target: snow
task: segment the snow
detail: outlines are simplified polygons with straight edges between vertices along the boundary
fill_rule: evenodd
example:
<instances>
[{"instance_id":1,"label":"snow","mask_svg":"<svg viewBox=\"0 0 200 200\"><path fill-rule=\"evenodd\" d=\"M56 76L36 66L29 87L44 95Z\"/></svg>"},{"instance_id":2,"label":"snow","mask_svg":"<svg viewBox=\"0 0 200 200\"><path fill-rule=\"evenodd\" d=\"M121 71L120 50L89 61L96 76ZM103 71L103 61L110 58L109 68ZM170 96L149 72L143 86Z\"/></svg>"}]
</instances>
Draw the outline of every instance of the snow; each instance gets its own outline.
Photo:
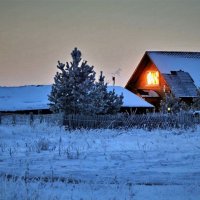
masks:
<instances>
[{"instance_id":1,"label":"snow","mask_svg":"<svg viewBox=\"0 0 200 200\"><path fill-rule=\"evenodd\" d=\"M200 87L200 62L200 53L196 53L196 54L192 56L193 55L188 52L176 52L172 54L169 53L171 52L154 52L151 51L147 52L151 59L158 68L161 73L170 73L170 71L177 71L182 70L189 73L193 79L196 86Z\"/></svg>"},{"instance_id":2,"label":"snow","mask_svg":"<svg viewBox=\"0 0 200 200\"><path fill-rule=\"evenodd\" d=\"M37 86L32 85L30 86L10 87L0 87L0 111L9 111L26 110L30 110L47 109L49 108L48 103L49 103L48 98L48 94L50 94L51 89L51 85L47 85Z\"/></svg>"},{"instance_id":3,"label":"snow","mask_svg":"<svg viewBox=\"0 0 200 200\"><path fill-rule=\"evenodd\" d=\"M49 107L48 95L50 94L51 89L51 85L41 85L37 86L35 85L31 85L31 86L9 87L0 87L0 111L10 111L29 110L48 109ZM113 86L108 86L108 90L110 91L114 88L116 93L120 95L122 92L124 95L124 102L123 106L126 107L153 107L153 106L136 95L130 92L124 88L119 86L111 87Z\"/></svg>"},{"instance_id":4,"label":"snow","mask_svg":"<svg viewBox=\"0 0 200 200\"><path fill-rule=\"evenodd\" d=\"M42 124L33 126L0 126L0 199L78 199L93 199L98 200L105 199L113 199L117 200L130 199L179 200L200 199L200 126L196 129L186 130L175 129L169 130L156 130L149 132L140 129L120 130L77 130L69 132L60 127L50 126ZM20 177L27 177L26 182ZM6 174L8 178L3 178Z\"/></svg>"},{"instance_id":5,"label":"snow","mask_svg":"<svg viewBox=\"0 0 200 200\"><path fill-rule=\"evenodd\" d=\"M120 86L108 86L108 91L112 91L114 88L115 93L118 95L124 94L123 95L124 97L123 102L123 106L126 107L147 107L154 108L152 107L154 106L149 103L145 101L145 100L138 96L126 89Z\"/></svg>"}]
</instances>

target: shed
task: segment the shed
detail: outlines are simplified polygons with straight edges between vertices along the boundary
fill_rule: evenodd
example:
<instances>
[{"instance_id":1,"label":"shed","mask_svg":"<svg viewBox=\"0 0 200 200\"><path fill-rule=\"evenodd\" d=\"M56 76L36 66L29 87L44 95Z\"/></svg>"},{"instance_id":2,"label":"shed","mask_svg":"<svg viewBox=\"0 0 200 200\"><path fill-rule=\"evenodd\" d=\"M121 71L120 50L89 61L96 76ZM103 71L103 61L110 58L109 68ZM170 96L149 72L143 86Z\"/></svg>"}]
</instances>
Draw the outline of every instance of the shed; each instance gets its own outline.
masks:
<instances>
[{"instance_id":1,"label":"shed","mask_svg":"<svg viewBox=\"0 0 200 200\"><path fill-rule=\"evenodd\" d=\"M40 112L41 113L51 113L49 109L49 105L48 96L50 94L51 90L51 85L28 85L30 86L8 87L0 87L0 112L5 112L30 113L28 112L36 113ZM112 91L114 89L116 94L120 95L122 92L124 96L124 102L122 108L122 110L133 108L136 109L136 108L141 110L150 109L154 108L154 107L143 99L124 88L119 86L108 86L108 91Z\"/></svg>"}]
</instances>

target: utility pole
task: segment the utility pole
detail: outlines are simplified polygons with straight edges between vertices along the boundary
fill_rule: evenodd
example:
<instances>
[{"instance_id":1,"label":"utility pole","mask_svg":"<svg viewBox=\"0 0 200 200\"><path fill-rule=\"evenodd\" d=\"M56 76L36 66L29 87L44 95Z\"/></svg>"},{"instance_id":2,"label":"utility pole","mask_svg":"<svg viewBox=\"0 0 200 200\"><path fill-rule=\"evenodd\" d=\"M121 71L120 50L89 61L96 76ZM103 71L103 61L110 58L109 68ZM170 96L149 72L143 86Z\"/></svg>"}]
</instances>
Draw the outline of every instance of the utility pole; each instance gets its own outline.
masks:
<instances>
[{"instance_id":1,"label":"utility pole","mask_svg":"<svg viewBox=\"0 0 200 200\"><path fill-rule=\"evenodd\" d=\"M112 79L113 83L113 86L115 86L115 77L113 75Z\"/></svg>"}]
</instances>

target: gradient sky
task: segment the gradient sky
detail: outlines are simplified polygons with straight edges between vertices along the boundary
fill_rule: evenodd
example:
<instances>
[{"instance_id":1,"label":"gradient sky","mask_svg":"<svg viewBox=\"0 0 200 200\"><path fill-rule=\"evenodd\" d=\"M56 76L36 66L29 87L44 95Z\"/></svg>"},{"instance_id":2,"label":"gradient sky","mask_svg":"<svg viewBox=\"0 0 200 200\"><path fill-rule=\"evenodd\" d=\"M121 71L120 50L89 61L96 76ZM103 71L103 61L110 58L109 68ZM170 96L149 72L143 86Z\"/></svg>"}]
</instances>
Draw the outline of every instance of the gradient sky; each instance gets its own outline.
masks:
<instances>
[{"instance_id":1,"label":"gradient sky","mask_svg":"<svg viewBox=\"0 0 200 200\"><path fill-rule=\"evenodd\" d=\"M57 70L56 66L58 60L63 62L71 60L70 54L74 47L78 47L82 51L83 59L88 61L89 64L94 65L96 73L103 70L107 80L110 84L112 75L120 71L116 77L116 84L124 86L130 77L141 58L146 50L165 50L200 51L200 0L0 0L0 86L40 84L46 84L53 83L53 78Z\"/></svg>"}]
</instances>

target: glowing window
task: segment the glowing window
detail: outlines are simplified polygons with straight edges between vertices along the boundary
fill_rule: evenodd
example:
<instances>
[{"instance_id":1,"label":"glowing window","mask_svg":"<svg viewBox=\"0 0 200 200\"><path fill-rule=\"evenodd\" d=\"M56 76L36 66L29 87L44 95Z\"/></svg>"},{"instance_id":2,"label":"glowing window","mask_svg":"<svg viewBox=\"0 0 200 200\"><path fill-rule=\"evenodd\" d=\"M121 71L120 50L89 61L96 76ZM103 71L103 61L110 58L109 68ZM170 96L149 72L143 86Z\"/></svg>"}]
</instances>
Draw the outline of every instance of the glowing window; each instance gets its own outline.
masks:
<instances>
[{"instance_id":1,"label":"glowing window","mask_svg":"<svg viewBox=\"0 0 200 200\"><path fill-rule=\"evenodd\" d=\"M147 85L159 85L159 72L157 71L151 71L147 73Z\"/></svg>"}]
</instances>

